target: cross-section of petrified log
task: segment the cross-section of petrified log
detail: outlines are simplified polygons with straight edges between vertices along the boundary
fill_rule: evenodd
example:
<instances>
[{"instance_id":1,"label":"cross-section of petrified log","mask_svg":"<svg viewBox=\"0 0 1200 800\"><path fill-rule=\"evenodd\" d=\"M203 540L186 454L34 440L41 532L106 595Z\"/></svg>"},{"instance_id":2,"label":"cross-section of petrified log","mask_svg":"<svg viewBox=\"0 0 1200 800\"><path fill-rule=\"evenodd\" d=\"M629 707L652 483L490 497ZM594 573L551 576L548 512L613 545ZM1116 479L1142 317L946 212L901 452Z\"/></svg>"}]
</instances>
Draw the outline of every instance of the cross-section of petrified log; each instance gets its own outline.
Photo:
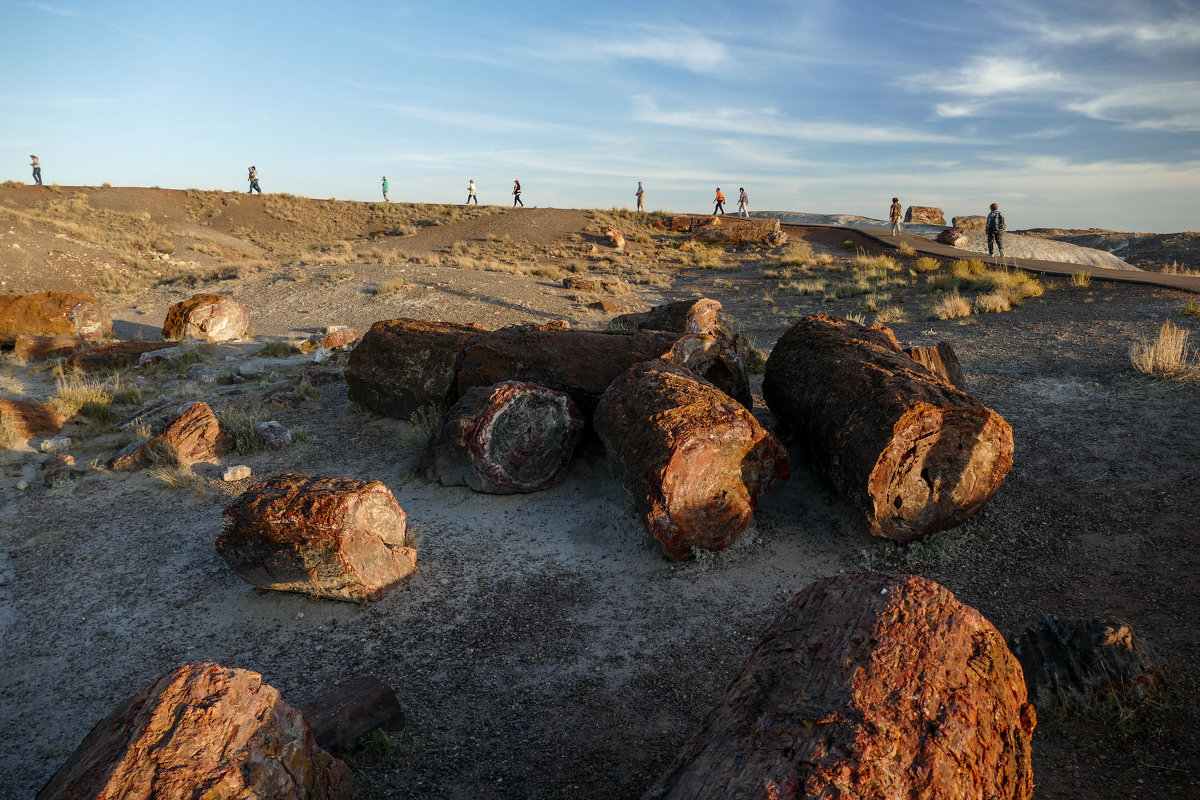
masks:
<instances>
[{"instance_id":1,"label":"cross-section of petrified log","mask_svg":"<svg viewBox=\"0 0 1200 800\"><path fill-rule=\"evenodd\" d=\"M729 545L749 526L759 498L789 476L788 454L772 433L761 426L746 408L709 383L684 368L663 359L636 364L608 387L595 414L595 427L606 448L612 473L632 494L652 534L671 558L684 559L693 547L715 552Z\"/></svg>"},{"instance_id":2,"label":"cross-section of petrified log","mask_svg":"<svg viewBox=\"0 0 1200 800\"><path fill-rule=\"evenodd\" d=\"M375 412L406 420L417 410L427 406L445 407L453 390L457 362L466 343L486 332L482 328L443 322L434 322L411 319L395 319L375 322L351 353L345 374L349 397Z\"/></svg>"},{"instance_id":3,"label":"cross-section of petrified log","mask_svg":"<svg viewBox=\"0 0 1200 800\"><path fill-rule=\"evenodd\" d=\"M646 311L627 314L614 318L613 327L624 327L642 330L657 330L677 332L687 334L707 334L718 338L731 347L740 359L746 360L753 346L744 336L735 332L735 326L719 301L707 297L694 300L684 300L671 302L653 307Z\"/></svg>"},{"instance_id":4,"label":"cross-section of petrified log","mask_svg":"<svg viewBox=\"0 0 1200 800\"><path fill-rule=\"evenodd\" d=\"M260 798L264 800L330 800L352 796L351 776L345 764L317 746L305 718L256 672L225 668L214 662L197 662L169 671L136 696L125 701L92 729L80 746L37 795L37 800L100 800L104 798Z\"/></svg>"},{"instance_id":5,"label":"cross-section of petrified log","mask_svg":"<svg viewBox=\"0 0 1200 800\"><path fill-rule=\"evenodd\" d=\"M113 337L111 317L102 302L88 295L55 291L28 294L0 294L0 344L13 345L18 335L43 336L64 336L92 342Z\"/></svg>"},{"instance_id":6,"label":"cross-section of petrified log","mask_svg":"<svg viewBox=\"0 0 1200 800\"><path fill-rule=\"evenodd\" d=\"M544 326L510 326L490 333L464 348L456 383L459 396L474 386L489 386L509 380L535 383L544 387L568 393L587 416L593 412L601 396L614 379L634 364L659 357L669 350L678 338L678 334L644 331L597 332Z\"/></svg>"},{"instance_id":7,"label":"cross-section of petrified log","mask_svg":"<svg viewBox=\"0 0 1200 800\"><path fill-rule=\"evenodd\" d=\"M406 543L406 516L387 487L381 482L336 477L330 478L285 474L254 484L224 510L225 527L216 542L216 550L240 578L261 587L348 601L374 600L417 568L417 552Z\"/></svg>"},{"instance_id":8,"label":"cross-section of petrified log","mask_svg":"<svg viewBox=\"0 0 1200 800\"><path fill-rule=\"evenodd\" d=\"M904 353L955 387L963 391L967 389L966 382L960 362L952 347L948 342L943 341L934 346L905 348Z\"/></svg>"},{"instance_id":9,"label":"cross-section of petrified log","mask_svg":"<svg viewBox=\"0 0 1200 800\"><path fill-rule=\"evenodd\" d=\"M243 304L228 296L205 293L199 293L186 300L173 304L169 309L161 331L163 339L170 341L185 339L201 339L214 342L240 340L248 334L250 322L249 311Z\"/></svg>"},{"instance_id":10,"label":"cross-section of petrified log","mask_svg":"<svg viewBox=\"0 0 1200 800\"><path fill-rule=\"evenodd\" d=\"M925 800L1027 800L1032 794L1031 739L1037 717L1027 698L1020 666L993 625L938 584L919 576L868 575L834 576L809 585L792 599L787 609L771 623L735 679L659 781L645 796L646 800L720 798L856 798L921 798Z\"/></svg>"},{"instance_id":11,"label":"cross-section of petrified log","mask_svg":"<svg viewBox=\"0 0 1200 800\"><path fill-rule=\"evenodd\" d=\"M1012 465L1013 443L1011 427L1000 415L922 367L903 353L891 331L880 326L867 327L826 314L805 317L779 339L768 359L762 395L775 416L796 432L807 459L850 503L862 509L873 534L906 543L959 524L969 517L998 490Z\"/></svg>"},{"instance_id":12,"label":"cross-section of petrified log","mask_svg":"<svg viewBox=\"0 0 1200 800\"><path fill-rule=\"evenodd\" d=\"M428 477L445 485L466 485L478 492L505 494L539 491L556 484L564 477L585 425L581 412L568 395L533 384L511 381L488 387L472 387L447 411L429 444Z\"/></svg>"},{"instance_id":13,"label":"cross-section of petrified log","mask_svg":"<svg viewBox=\"0 0 1200 800\"><path fill-rule=\"evenodd\" d=\"M710 334L691 333L681 336L663 358L683 366L716 386L747 408L752 408L753 400L746 366L728 339Z\"/></svg>"},{"instance_id":14,"label":"cross-section of petrified log","mask_svg":"<svg viewBox=\"0 0 1200 800\"><path fill-rule=\"evenodd\" d=\"M1162 663L1154 653L1134 632L1128 623L1112 617L1088 619L1064 618L1049 613L1021 634L1014 643L1013 650L1022 665L1030 696L1039 708L1067 700L1085 708L1104 702L1106 694L1116 695L1126 702L1140 701L1161 693L1164 687L1164 671Z\"/></svg>"}]
</instances>

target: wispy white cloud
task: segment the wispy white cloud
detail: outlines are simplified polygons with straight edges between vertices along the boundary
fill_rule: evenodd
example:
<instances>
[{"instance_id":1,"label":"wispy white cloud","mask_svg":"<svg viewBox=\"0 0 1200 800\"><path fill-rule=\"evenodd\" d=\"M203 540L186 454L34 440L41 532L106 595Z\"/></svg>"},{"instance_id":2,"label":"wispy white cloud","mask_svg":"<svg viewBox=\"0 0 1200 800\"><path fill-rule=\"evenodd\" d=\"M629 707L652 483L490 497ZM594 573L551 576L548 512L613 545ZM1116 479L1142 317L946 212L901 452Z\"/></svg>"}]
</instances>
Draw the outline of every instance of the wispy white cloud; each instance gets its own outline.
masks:
<instances>
[{"instance_id":1,"label":"wispy white cloud","mask_svg":"<svg viewBox=\"0 0 1200 800\"><path fill-rule=\"evenodd\" d=\"M1200 18L1147 21L1143 18L1111 22L1074 24L1064 23L1049 25L1030 25L1026 28L1042 41L1059 45L1110 44L1119 48L1186 48L1200 46Z\"/></svg>"},{"instance_id":2,"label":"wispy white cloud","mask_svg":"<svg viewBox=\"0 0 1200 800\"><path fill-rule=\"evenodd\" d=\"M635 118L641 122L712 132L737 133L743 135L763 135L798 140L841 144L914 142L931 143L951 143L961 141L957 138L896 126L881 126L831 120L797 120L786 116L774 108L735 108L727 107L677 110L671 111L661 109L650 97L641 95L633 97Z\"/></svg>"},{"instance_id":3,"label":"wispy white cloud","mask_svg":"<svg viewBox=\"0 0 1200 800\"><path fill-rule=\"evenodd\" d=\"M922 82L926 85L932 82L943 91L975 97L990 97L1009 94L1058 89L1063 85L1063 77L1060 73L1040 68L1035 64L1020 59L992 56L964 65L944 80L936 80L937 76L922 76Z\"/></svg>"},{"instance_id":4,"label":"wispy white cloud","mask_svg":"<svg viewBox=\"0 0 1200 800\"><path fill-rule=\"evenodd\" d=\"M657 28L643 28L636 34L601 40L572 37L552 47L542 49L539 53L553 60L563 60L593 62L600 60L638 60L655 62L701 74L713 74L732 68L734 60L728 47L712 37L692 29L682 27L669 29Z\"/></svg>"},{"instance_id":5,"label":"wispy white cloud","mask_svg":"<svg viewBox=\"0 0 1200 800\"><path fill-rule=\"evenodd\" d=\"M1173 132L1200 131L1200 81L1129 86L1066 104L1068 109L1094 119L1117 122L1127 129L1169 131Z\"/></svg>"}]
</instances>

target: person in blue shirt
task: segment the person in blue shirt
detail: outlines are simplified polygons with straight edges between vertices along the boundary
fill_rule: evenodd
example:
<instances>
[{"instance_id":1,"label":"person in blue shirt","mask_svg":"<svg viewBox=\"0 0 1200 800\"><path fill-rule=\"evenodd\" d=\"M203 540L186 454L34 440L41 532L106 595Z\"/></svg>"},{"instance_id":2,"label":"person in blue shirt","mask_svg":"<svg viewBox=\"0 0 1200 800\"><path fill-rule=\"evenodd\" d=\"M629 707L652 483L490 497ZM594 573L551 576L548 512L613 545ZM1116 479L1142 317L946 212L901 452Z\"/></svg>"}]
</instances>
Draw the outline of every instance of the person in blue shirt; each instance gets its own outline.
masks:
<instances>
[{"instance_id":1,"label":"person in blue shirt","mask_svg":"<svg viewBox=\"0 0 1200 800\"><path fill-rule=\"evenodd\" d=\"M387 178L384 175L382 178L382 190L383 198L386 202L390 202L388 196L389 183Z\"/></svg>"},{"instance_id":2,"label":"person in blue shirt","mask_svg":"<svg viewBox=\"0 0 1200 800\"><path fill-rule=\"evenodd\" d=\"M642 182L639 180L635 196L636 194L636 209L640 212L644 212L644 190Z\"/></svg>"}]
</instances>

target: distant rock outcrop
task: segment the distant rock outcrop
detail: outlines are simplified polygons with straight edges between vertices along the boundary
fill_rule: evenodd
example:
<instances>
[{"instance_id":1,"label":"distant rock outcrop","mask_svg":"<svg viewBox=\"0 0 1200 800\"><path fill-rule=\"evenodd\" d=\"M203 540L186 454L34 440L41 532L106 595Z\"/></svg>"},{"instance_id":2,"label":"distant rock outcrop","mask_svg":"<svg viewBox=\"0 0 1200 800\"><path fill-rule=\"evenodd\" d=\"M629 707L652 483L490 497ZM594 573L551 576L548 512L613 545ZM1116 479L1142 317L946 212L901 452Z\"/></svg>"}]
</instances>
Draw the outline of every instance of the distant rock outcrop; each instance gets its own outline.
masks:
<instances>
[{"instance_id":1,"label":"distant rock outcrop","mask_svg":"<svg viewBox=\"0 0 1200 800\"><path fill-rule=\"evenodd\" d=\"M18 335L53 337L68 337L92 342L113 337L112 322L108 310L100 301L86 294L48 291L30 294L0 294L0 345L14 345Z\"/></svg>"},{"instance_id":2,"label":"distant rock outcrop","mask_svg":"<svg viewBox=\"0 0 1200 800\"><path fill-rule=\"evenodd\" d=\"M946 225L944 214L942 208L917 206L909 206L904 217L904 223L931 225Z\"/></svg>"},{"instance_id":3,"label":"distant rock outcrop","mask_svg":"<svg viewBox=\"0 0 1200 800\"><path fill-rule=\"evenodd\" d=\"M201 293L171 306L163 325L162 336L165 340L199 339L215 342L240 340L247 336L250 322L249 313L244 305L230 297L222 295Z\"/></svg>"}]
</instances>

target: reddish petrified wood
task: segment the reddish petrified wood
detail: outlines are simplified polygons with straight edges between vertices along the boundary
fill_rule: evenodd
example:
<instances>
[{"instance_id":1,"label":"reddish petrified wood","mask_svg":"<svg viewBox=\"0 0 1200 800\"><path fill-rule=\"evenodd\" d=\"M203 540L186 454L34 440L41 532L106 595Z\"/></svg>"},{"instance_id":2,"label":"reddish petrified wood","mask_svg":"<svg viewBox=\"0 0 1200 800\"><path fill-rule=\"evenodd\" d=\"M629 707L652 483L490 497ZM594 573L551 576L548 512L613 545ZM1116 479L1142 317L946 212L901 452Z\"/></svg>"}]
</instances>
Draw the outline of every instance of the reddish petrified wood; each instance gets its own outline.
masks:
<instances>
[{"instance_id":1,"label":"reddish petrified wood","mask_svg":"<svg viewBox=\"0 0 1200 800\"><path fill-rule=\"evenodd\" d=\"M621 315L613 320L613 327L625 327L642 330L656 330L677 332L685 334L707 334L717 338L731 347L737 356L744 361L752 349L751 343L743 336L735 332L735 325L725 312L720 301L708 298L701 298L696 300L680 300L656 306L646 311Z\"/></svg>"},{"instance_id":2,"label":"reddish petrified wood","mask_svg":"<svg viewBox=\"0 0 1200 800\"><path fill-rule=\"evenodd\" d=\"M965 392L967 388L965 379L960 362L952 347L948 342L943 341L934 346L905 348L904 353L958 389Z\"/></svg>"},{"instance_id":3,"label":"reddish petrified wood","mask_svg":"<svg viewBox=\"0 0 1200 800\"><path fill-rule=\"evenodd\" d=\"M0 399L0 421L12 426L16 436L26 440L34 436L57 433L63 426L65 419L51 403L22 400Z\"/></svg>"},{"instance_id":4,"label":"reddish petrified wood","mask_svg":"<svg viewBox=\"0 0 1200 800\"><path fill-rule=\"evenodd\" d=\"M286 702L277 690L263 682L261 674L241 669L227 669L214 662L197 662L169 671L136 696L125 701L95 726L67 761L37 795L37 800L73 800L122 798L258 798L262 800L333 800L352 796L351 775L345 764L317 746L301 712Z\"/></svg>"},{"instance_id":5,"label":"reddish petrified wood","mask_svg":"<svg viewBox=\"0 0 1200 800\"><path fill-rule=\"evenodd\" d=\"M430 441L427 476L446 485L466 485L476 491L499 494L535 492L559 483L565 475L585 425L581 412L567 394L533 384L510 381L493 386L472 388L448 410Z\"/></svg>"},{"instance_id":6,"label":"reddish petrified wood","mask_svg":"<svg viewBox=\"0 0 1200 800\"><path fill-rule=\"evenodd\" d=\"M780 231L780 221L776 219L741 219L722 216L693 218L691 229L693 239L710 244L741 244L745 242L766 242Z\"/></svg>"},{"instance_id":7,"label":"reddish petrified wood","mask_svg":"<svg viewBox=\"0 0 1200 800\"><path fill-rule=\"evenodd\" d=\"M713 384L747 408L752 408L753 400L746 365L726 339L708 334L692 333L681 336L667 353L661 357L667 360L680 365Z\"/></svg>"},{"instance_id":8,"label":"reddish petrified wood","mask_svg":"<svg viewBox=\"0 0 1200 800\"><path fill-rule=\"evenodd\" d=\"M378 481L285 474L254 484L224 510L225 527L216 542L216 550L242 580L261 587L354 602L377 598L417 568L417 552L406 543L406 516L387 487Z\"/></svg>"},{"instance_id":9,"label":"reddish petrified wood","mask_svg":"<svg viewBox=\"0 0 1200 800\"><path fill-rule=\"evenodd\" d=\"M68 336L38 336L19 334L15 339L13 347L15 357L29 361L37 361L67 356L90 345L88 341Z\"/></svg>"},{"instance_id":10,"label":"reddish petrified wood","mask_svg":"<svg viewBox=\"0 0 1200 800\"><path fill-rule=\"evenodd\" d=\"M718 798L863 798L1028 800L1032 795L1031 739L1037 716L1027 700L1021 668L994 627L974 609L962 604L949 591L924 577L873 575L834 576L808 585L770 625L732 683L662 777L645 796L646 800Z\"/></svg>"},{"instance_id":11,"label":"reddish petrified wood","mask_svg":"<svg viewBox=\"0 0 1200 800\"><path fill-rule=\"evenodd\" d=\"M352 746L358 739L376 729L394 730L404 726L404 715L394 690L374 675L363 675L352 679L301 708L318 746L336 753Z\"/></svg>"},{"instance_id":12,"label":"reddish petrified wood","mask_svg":"<svg viewBox=\"0 0 1200 800\"><path fill-rule=\"evenodd\" d=\"M17 336L23 334L33 336L62 336L89 341L111 338L113 334L111 318L105 306L93 297L84 294L55 291L27 294L0 294L0 345L13 345Z\"/></svg>"},{"instance_id":13,"label":"reddish petrified wood","mask_svg":"<svg viewBox=\"0 0 1200 800\"><path fill-rule=\"evenodd\" d=\"M854 505L862 509L873 534L906 543L962 523L999 489L1012 464L1013 441L1011 428L1000 415L906 357L890 330L879 326L867 327L835 317L816 315L803 318L779 340L768 359L762 396L776 417L795 431L805 454L817 470Z\"/></svg>"},{"instance_id":14,"label":"reddish petrified wood","mask_svg":"<svg viewBox=\"0 0 1200 800\"><path fill-rule=\"evenodd\" d=\"M204 293L199 293L186 300L176 303L170 307L162 328L162 336L164 340L200 339L216 342L239 340L248 334L250 321L248 309L241 303L228 296Z\"/></svg>"},{"instance_id":15,"label":"reddish petrified wood","mask_svg":"<svg viewBox=\"0 0 1200 800\"><path fill-rule=\"evenodd\" d=\"M660 357L674 345L679 335L661 332L631 331L602 332L528 326L512 326L497 330L469 344L463 351L456 380L459 397L472 387L489 386L509 380L534 383L552 389L568 393L586 415L590 415L611 382L633 364Z\"/></svg>"},{"instance_id":16,"label":"reddish petrified wood","mask_svg":"<svg viewBox=\"0 0 1200 800\"><path fill-rule=\"evenodd\" d=\"M409 319L377 321L362 338L350 355L345 374L349 397L375 412L406 420L417 410L427 406L443 408L447 405L454 387L456 365L464 345L485 333L482 327Z\"/></svg>"},{"instance_id":17,"label":"reddish petrified wood","mask_svg":"<svg viewBox=\"0 0 1200 800\"><path fill-rule=\"evenodd\" d=\"M789 476L788 454L771 432L761 426L745 407L686 369L663 359L638 363L612 383L603 396L594 419L596 430L605 446L613 475L631 492L650 530L668 555L677 560L688 556L693 547L715 552L729 545L748 527L759 498Z\"/></svg>"},{"instance_id":18,"label":"reddish petrified wood","mask_svg":"<svg viewBox=\"0 0 1200 800\"><path fill-rule=\"evenodd\" d=\"M179 463L187 465L201 462L218 463L221 456L232 450L234 446L234 439L231 433L224 429L211 409L206 403L198 401L189 405L158 434L132 443L121 450L110 464L114 470L134 469L145 464L157 447L171 452Z\"/></svg>"},{"instance_id":19,"label":"reddish petrified wood","mask_svg":"<svg viewBox=\"0 0 1200 800\"><path fill-rule=\"evenodd\" d=\"M72 354L64 361L64 368L69 371L78 369L87 372L92 372L124 368L137 365L141 356L145 353L163 349L169 345L161 341L114 341Z\"/></svg>"}]
</instances>

